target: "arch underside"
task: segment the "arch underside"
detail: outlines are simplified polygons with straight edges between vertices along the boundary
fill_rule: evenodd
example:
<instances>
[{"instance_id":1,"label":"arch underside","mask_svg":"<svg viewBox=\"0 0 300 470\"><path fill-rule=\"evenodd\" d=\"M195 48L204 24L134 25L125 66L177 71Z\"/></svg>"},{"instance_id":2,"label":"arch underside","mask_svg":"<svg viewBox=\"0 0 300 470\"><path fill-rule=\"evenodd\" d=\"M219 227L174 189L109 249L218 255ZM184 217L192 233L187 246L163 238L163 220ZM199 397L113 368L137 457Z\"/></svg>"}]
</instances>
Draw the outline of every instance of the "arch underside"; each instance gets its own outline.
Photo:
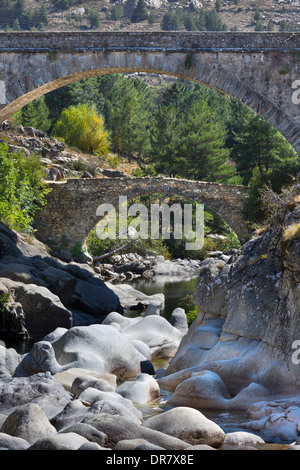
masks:
<instances>
[{"instance_id":1,"label":"arch underside","mask_svg":"<svg viewBox=\"0 0 300 470\"><path fill-rule=\"evenodd\" d=\"M29 74L10 82L7 87L7 99L9 103L0 109L0 118L2 122L7 119L16 111L35 99L56 89L74 82L95 76L119 73L133 73L142 72L150 74L163 74L197 82L223 93L241 102L260 115L274 126L300 154L300 126L294 122L275 104L265 96L253 89L246 83L227 71L220 68L216 69L201 62L197 62L188 69L185 64L186 54L179 54L170 58L171 54L151 57L151 54L131 54L129 58L111 53L106 56L94 57L98 54L77 56L75 66L70 67L69 62L63 58L49 64L41 69L35 69Z\"/></svg>"}]
</instances>

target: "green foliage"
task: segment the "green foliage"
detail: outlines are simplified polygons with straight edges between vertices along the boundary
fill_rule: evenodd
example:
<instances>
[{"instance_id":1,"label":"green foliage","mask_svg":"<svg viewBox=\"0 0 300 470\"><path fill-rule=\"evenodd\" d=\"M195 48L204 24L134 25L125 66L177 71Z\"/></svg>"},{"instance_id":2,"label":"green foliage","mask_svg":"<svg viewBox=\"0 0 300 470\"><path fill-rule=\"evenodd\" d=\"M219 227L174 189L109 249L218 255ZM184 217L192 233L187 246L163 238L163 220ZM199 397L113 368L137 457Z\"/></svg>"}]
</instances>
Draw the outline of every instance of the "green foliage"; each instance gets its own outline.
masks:
<instances>
[{"instance_id":1,"label":"green foliage","mask_svg":"<svg viewBox=\"0 0 300 470\"><path fill-rule=\"evenodd\" d=\"M150 144L150 124L152 117L153 101L149 87L139 80L133 80L120 75L104 77L101 81L102 94L105 98L104 113L106 123L111 132L112 145L113 151L119 155L128 156L129 162L133 153L140 156L145 154Z\"/></svg>"},{"instance_id":2,"label":"green foliage","mask_svg":"<svg viewBox=\"0 0 300 470\"><path fill-rule=\"evenodd\" d=\"M41 96L24 107L15 114L15 122L24 126L31 126L42 131L46 132L50 129L51 121L49 118L49 109L45 102L44 96Z\"/></svg>"},{"instance_id":3,"label":"green foliage","mask_svg":"<svg viewBox=\"0 0 300 470\"><path fill-rule=\"evenodd\" d=\"M253 171L251 179L249 183L249 193L246 198L244 206L244 214L247 221L254 223L260 223L264 221L266 217L266 211L262 204L261 195L261 191L266 187L268 187L278 194L286 187L289 187L293 182L293 175L296 175L300 170L300 164L296 161L291 161L286 164L282 162L269 170L261 172L258 166Z\"/></svg>"},{"instance_id":4,"label":"green foliage","mask_svg":"<svg viewBox=\"0 0 300 470\"><path fill-rule=\"evenodd\" d=\"M291 69L291 67L287 64L285 64L279 71L278 69L278 73L281 75L285 75L289 73L290 73Z\"/></svg>"},{"instance_id":5,"label":"green foliage","mask_svg":"<svg viewBox=\"0 0 300 470\"><path fill-rule=\"evenodd\" d=\"M101 20L99 12L96 10L91 10L88 15L88 20L91 28L94 29L99 28L101 25Z\"/></svg>"},{"instance_id":6,"label":"green foliage","mask_svg":"<svg viewBox=\"0 0 300 470\"><path fill-rule=\"evenodd\" d=\"M185 60L185 68L190 69L192 64L192 54L187 54Z\"/></svg>"},{"instance_id":7,"label":"green foliage","mask_svg":"<svg viewBox=\"0 0 300 470\"><path fill-rule=\"evenodd\" d=\"M257 22L262 20L262 16L259 10L256 10L256 11L253 17L254 21L256 21Z\"/></svg>"},{"instance_id":8,"label":"green foliage","mask_svg":"<svg viewBox=\"0 0 300 470\"><path fill-rule=\"evenodd\" d=\"M64 10L69 8L77 3L81 3L77 0L52 0L55 7L56 7L60 9Z\"/></svg>"},{"instance_id":9,"label":"green foliage","mask_svg":"<svg viewBox=\"0 0 300 470\"><path fill-rule=\"evenodd\" d=\"M197 307L194 307L194 309L187 311L186 314L188 325L189 328L191 325L197 317Z\"/></svg>"},{"instance_id":10,"label":"green foliage","mask_svg":"<svg viewBox=\"0 0 300 470\"><path fill-rule=\"evenodd\" d=\"M264 31L265 27L264 29L264 26L261 21L257 21L256 25L255 26L255 31L257 32Z\"/></svg>"},{"instance_id":11,"label":"green foliage","mask_svg":"<svg viewBox=\"0 0 300 470\"><path fill-rule=\"evenodd\" d=\"M188 325L190 327L193 322L197 317L197 308L194 303L193 300L193 296L191 295L186 295L183 300L184 300Z\"/></svg>"},{"instance_id":12,"label":"green foliage","mask_svg":"<svg viewBox=\"0 0 300 470\"><path fill-rule=\"evenodd\" d=\"M9 301L10 293L8 293L0 292L0 312L4 312L6 307L7 307Z\"/></svg>"},{"instance_id":13,"label":"green foliage","mask_svg":"<svg viewBox=\"0 0 300 470\"><path fill-rule=\"evenodd\" d=\"M156 253L157 255L161 255L165 257L165 259L170 259L171 256L166 246L162 240L155 240L150 238L146 240L142 239L134 240L127 248L122 251L122 253L126 253L135 252L141 256L145 256L149 254ZM121 247L127 242L122 239L116 238L116 240L107 239L103 240L98 238L96 230L90 231L90 233L86 242L87 248L92 257L96 257Z\"/></svg>"},{"instance_id":14,"label":"green foliage","mask_svg":"<svg viewBox=\"0 0 300 470\"><path fill-rule=\"evenodd\" d=\"M117 155L112 155L108 156L107 160L111 168L116 169L118 166L120 162L119 163L119 159Z\"/></svg>"},{"instance_id":15,"label":"green foliage","mask_svg":"<svg viewBox=\"0 0 300 470\"><path fill-rule=\"evenodd\" d=\"M72 250L71 254L73 259L79 262L81 262L83 261L85 256L83 251L82 246L80 242L77 242L72 249Z\"/></svg>"},{"instance_id":16,"label":"green foliage","mask_svg":"<svg viewBox=\"0 0 300 470\"><path fill-rule=\"evenodd\" d=\"M110 143L108 137L108 133L104 126L104 121L102 117L96 113L95 109L91 108L86 105L79 105L77 106L72 106L62 111L61 116L54 127L53 132L55 136L64 138L65 142L69 145L77 147L82 150L87 152L105 156L108 155Z\"/></svg>"},{"instance_id":17,"label":"green foliage","mask_svg":"<svg viewBox=\"0 0 300 470\"><path fill-rule=\"evenodd\" d=\"M234 184L250 185L250 194L245 207L245 213L249 221L253 221L262 216L259 200L260 188L265 184L269 184L277 191L289 184L299 169L296 153L280 133L262 118L237 101L225 95L198 84L185 81L178 81L171 85L160 87L150 87L137 78L133 79L120 74L114 74L105 76L95 77L69 85L47 95L45 101L49 108L51 122L58 120L63 109L71 104L77 106L82 103L95 108L96 112L104 117L106 128L109 132L112 152L118 157L127 157L130 162L133 157L140 167L133 174L137 176L147 176L147 169L152 166L154 172L174 177L181 177ZM172 14L181 20L188 18L187 13L174 10ZM224 227L217 226L217 218L214 214L214 229L218 229L217 233L223 233ZM198 22L206 18L205 12L193 14Z\"/></svg>"},{"instance_id":18,"label":"green foliage","mask_svg":"<svg viewBox=\"0 0 300 470\"><path fill-rule=\"evenodd\" d=\"M148 15L147 8L145 0L138 0L137 6L135 8L131 17L131 21L132 23L136 23L144 21L148 19Z\"/></svg>"},{"instance_id":19,"label":"green foliage","mask_svg":"<svg viewBox=\"0 0 300 470\"><path fill-rule=\"evenodd\" d=\"M156 172L152 164L143 168L141 168L139 167L132 171L132 176L139 177L145 177L150 176L154 177L156 174Z\"/></svg>"},{"instance_id":20,"label":"green foliage","mask_svg":"<svg viewBox=\"0 0 300 470\"><path fill-rule=\"evenodd\" d=\"M246 219L251 222L258 222L264 219L264 215L260 200L260 191L266 185L270 186L277 193L281 191L283 187L290 185L300 168L297 154L291 146L286 140L277 130L261 117L255 113L246 109L239 107L236 115L238 120L237 124L231 127L232 135L231 143L232 147L232 157L236 164L237 171L243 180L243 184L248 185L250 189L245 204L244 211Z\"/></svg>"},{"instance_id":21,"label":"green foliage","mask_svg":"<svg viewBox=\"0 0 300 470\"><path fill-rule=\"evenodd\" d=\"M216 8L209 10L201 9L197 9L191 12L187 11L182 11L176 8L174 11L168 12L163 15L162 22L161 26L163 30L171 31L171 30L175 31L180 29L182 25L188 31L227 31L227 27L225 23L223 23L217 9Z\"/></svg>"},{"instance_id":22,"label":"green foliage","mask_svg":"<svg viewBox=\"0 0 300 470\"><path fill-rule=\"evenodd\" d=\"M0 0L1 22L1 28L6 30L11 28L16 31L20 30L43 29L47 25L49 20L48 16L48 12L47 8L44 3L34 9L27 7L25 0Z\"/></svg>"},{"instance_id":23,"label":"green foliage","mask_svg":"<svg viewBox=\"0 0 300 470\"><path fill-rule=\"evenodd\" d=\"M34 215L45 203L45 197L49 191L46 187L43 181L44 172L42 164L39 158L34 155L27 157L23 154L9 154L7 144L0 144L0 178L1 182L0 193L0 219L16 230L32 233L33 229L32 224Z\"/></svg>"},{"instance_id":24,"label":"green foliage","mask_svg":"<svg viewBox=\"0 0 300 470\"><path fill-rule=\"evenodd\" d=\"M280 31L284 32L288 31L293 32L298 32L300 31L300 27L299 23L289 22L285 21L287 20L282 20L280 23Z\"/></svg>"},{"instance_id":25,"label":"green foliage","mask_svg":"<svg viewBox=\"0 0 300 470\"><path fill-rule=\"evenodd\" d=\"M217 12L219 12L221 8L222 4L221 0L216 0L215 3L215 8Z\"/></svg>"},{"instance_id":26,"label":"green foliage","mask_svg":"<svg viewBox=\"0 0 300 470\"><path fill-rule=\"evenodd\" d=\"M148 22L151 26L152 25L156 22L156 17L154 13L152 11L148 16Z\"/></svg>"},{"instance_id":27,"label":"green foliage","mask_svg":"<svg viewBox=\"0 0 300 470\"><path fill-rule=\"evenodd\" d=\"M180 29L181 20L181 16L180 11L176 10L172 12L166 12L163 16L162 20L162 24L161 26L163 30L168 31L176 31Z\"/></svg>"},{"instance_id":28,"label":"green foliage","mask_svg":"<svg viewBox=\"0 0 300 470\"><path fill-rule=\"evenodd\" d=\"M112 6L107 15L107 19L114 21L116 21L120 19L124 16L124 10L123 5L119 4Z\"/></svg>"},{"instance_id":29,"label":"green foliage","mask_svg":"<svg viewBox=\"0 0 300 470\"><path fill-rule=\"evenodd\" d=\"M161 106L156 116L154 128L151 137L151 153L152 159L158 171L165 171L172 177L177 175L191 179L226 182L236 174L235 167L228 164L230 152L226 145L226 130L218 119L217 115L209 105L207 99L203 94L201 88L189 89L180 85L175 84L168 89L163 97Z\"/></svg>"}]
</instances>

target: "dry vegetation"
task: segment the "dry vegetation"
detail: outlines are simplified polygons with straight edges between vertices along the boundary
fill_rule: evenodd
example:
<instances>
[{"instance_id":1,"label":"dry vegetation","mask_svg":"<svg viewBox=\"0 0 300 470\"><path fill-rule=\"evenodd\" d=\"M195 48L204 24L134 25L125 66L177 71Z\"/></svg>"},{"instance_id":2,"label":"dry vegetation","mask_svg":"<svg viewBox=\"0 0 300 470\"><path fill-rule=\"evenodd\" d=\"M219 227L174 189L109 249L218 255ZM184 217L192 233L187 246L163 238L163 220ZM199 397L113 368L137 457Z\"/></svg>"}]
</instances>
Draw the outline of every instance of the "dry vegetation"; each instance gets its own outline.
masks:
<instances>
[{"instance_id":1,"label":"dry vegetation","mask_svg":"<svg viewBox=\"0 0 300 470\"><path fill-rule=\"evenodd\" d=\"M69 8L68 10L60 11L53 7L50 2L47 4L49 12L49 20L48 30L82 30L89 29L88 21L85 17L80 24L73 20L69 21L69 15L78 9L86 7L97 10L100 14L102 23L99 30L114 31L120 30L137 31L161 31L161 22L163 14L176 8L192 10L194 5L209 9L215 7L215 0L177 0L173 1L163 0L146 0L148 7L148 12L154 14L156 19L154 23L150 25L148 21L144 21L140 23L131 23L129 18L125 17L117 21L106 20L107 12L113 5L121 3L127 8L131 4L137 3L137 0L98 0L86 1L82 0L82 3ZM254 31L256 21L252 20L257 9L262 13L262 22L265 27L271 19L274 24L274 31L279 31L279 23L283 20L294 23L300 23L300 0L241 0L238 2L231 0L221 1L220 15L223 22L227 24L229 30L234 28L240 31ZM36 7L36 0L26 0L28 6Z\"/></svg>"}]
</instances>

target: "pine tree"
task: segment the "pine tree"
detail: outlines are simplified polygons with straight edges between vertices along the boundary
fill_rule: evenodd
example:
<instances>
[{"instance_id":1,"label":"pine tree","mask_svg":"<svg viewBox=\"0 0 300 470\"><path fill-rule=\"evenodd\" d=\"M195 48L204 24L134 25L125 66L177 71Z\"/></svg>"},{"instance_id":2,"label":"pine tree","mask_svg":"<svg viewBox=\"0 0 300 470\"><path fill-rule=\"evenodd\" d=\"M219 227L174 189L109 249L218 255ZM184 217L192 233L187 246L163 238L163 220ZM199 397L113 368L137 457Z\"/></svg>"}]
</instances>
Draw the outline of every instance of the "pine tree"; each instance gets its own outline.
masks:
<instances>
[{"instance_id":1,"label":"pine tree","mask_svg":"<svg viewBox=\"0 0 300 470\"><path fill-rule=\"evenodd\" d=\"M100 15L99 15L98 11L94 10L92 10L89 12L88 19L91 28L95 29L100 27L101 23Z\"/></svg>"},{"instance_id":2,"label":"pine tree","mask_svg":"<svg viewBox=\"0 0 300 470\"><path fill-rule=\"evenodd\" d=\"M177 132L178 126L178 118L179 112L175 105L170 104L160 108L156 116L154 126L150 137L151 143L151 159L158 171L167 173L169 177L174 177L178 173L177 162L178 141L179 137Z\"/></svg>"},{"instance_id":3,"label":"pine tree","mask_svg":"<svg viewBox=\"0 0 300 470\"><path fill-rule=\"evenodd\" d=\"M181 171L183 175L192 179L209 181L226 182L236 174L235 166L229 164L230 150L225 147L226 132L219 122L215 113L209 107L205 100L202 99L193 103L186 118L182 120L180 132L180 146L179 150Z\"/></svg>"},{"instance_id":4,"label":"pine tree","mask_svg":"<svg viewBox=\"0 0 300 470\"><path fill-rule=\"evenodd\" d=\"M132 24L133 23L136 23L144 21L148 19L148 15L147 8L145 0L138 0L137 6L136 7L133 12L131 19Z\"/></svg>"},{"instance_id":5,"label":"pine tree","mask_svg":"<svg viewBox=\"0 0 300 470\"><path fill-rule=\"evenodd\" d=\"M22 125L27 126L31 126L40 130L47 132L50 127L51 122L49 118L49 109L46 104L44 96L41 96L27 105L22 109L21 116L21 121Z\"/></svg>"},{"instance_id":6,"label":"pine tree","mask_svg":"<svg viewBox=\"0 0 300 470\"><path fill-rule=\"evenodd\" d=\"M180 28L181 22L180 13L179 11L175 11L173 12L168 12L164 14L162 19L162 23L161 25L163 30L168 31L178 31Z\"/></svg>"},{"instance_id":7,"label":"pine tree","mask_svg":"<svg viewBox=\"0 0 300 470\"><path fill-rule=\"evenodd\" d=\"M197 31L198 27L197 26L197 22L196 17L193 13L189 13L185 16L184 21L184 25L186 30L189 31Z\"/></svg>"},{"instance_id":8,"label":"pine tree","mask_svg":"<svg viewBox=\"0 0 300 470\"><path fill-rule=\"evenodd\" d=\"M35 27L36 26L47 25L49 21L48 12L46 7L44 3L40 8L35 11L33 16L34 18Z\"/></svg>"},{"instance_id":9,"label":"pine tree","mask_svg":"<svg viewBox=\"0 0 300 470\"><path fill-rule=\"evenodd\" d=\"M257 22L255 26L255 31L257 32L264 31L264 27L261 21L260 20L258 21Z\"/></svg>"},{"instance_id":10,"label":"pine tree","mask_svg":"<svg viewBox=\"0 0 300 470\"><path fill-rule=\"evenodd\" d=\"M222 4L221 0L216 0L215 3L215 8L217 12L219 12L221 8Z\"/></svg>"},{"instance_id":11,"label":"pine tree","mask_svg":"<svg viewBox=\"0 0 300 470\"><path fill-rule=\"evenodd\" d=\"M236 163L238 172L242 175L244 184L248 184L252 176L254 170L256 167L261 175L268 173L269 170L277 167L282 163L295 160L297 158L297 154L283 136L270 124L264 119L255 113L248 111L240 125L238 131L234 132L233 149L232 157Z\"/></svg>"}]
</instances>

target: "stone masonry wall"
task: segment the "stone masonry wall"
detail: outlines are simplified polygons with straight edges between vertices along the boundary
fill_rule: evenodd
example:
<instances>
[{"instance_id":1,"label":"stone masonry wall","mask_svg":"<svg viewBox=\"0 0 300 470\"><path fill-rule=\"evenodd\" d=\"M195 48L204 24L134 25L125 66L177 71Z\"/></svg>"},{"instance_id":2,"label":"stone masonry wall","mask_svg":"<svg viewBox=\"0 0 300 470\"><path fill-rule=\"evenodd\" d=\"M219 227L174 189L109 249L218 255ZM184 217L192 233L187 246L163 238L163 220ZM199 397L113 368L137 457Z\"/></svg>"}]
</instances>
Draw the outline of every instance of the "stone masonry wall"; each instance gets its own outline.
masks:
<instances>
[{"instance_id":1,"label":"stone masonry wall","mask_svg":"<svg viewBox=\"0 0 300 470\"><path fill-rule=\"evenodd\" d=\"M51 189L46 206L37 214L36 223L36 237L51 247L60 247L63 252L71 252L76 244L82 244L90 232L100 220L96 213L98 206L104 203L112 204L116 208L119 203L119 196L127 196L129 203L132 198L148 194L161 194L182 196L183 199L191 199L208 206L225 220L244 242L249 235L246 224L242 216L242 208L245 196L248 192L248 188L240 186L165 178L89 178L87 179L70 179L64 182L54 182L48 183Z\"/></svg>"},{"instance_id":2,"label":"stone masonry wall","mask_svg":"<svg viewBox=\"0 0 300 470\"><path fill-rule=\"evenodd\" d=\"M122 32L76 32L57 32L33 33L17 32L15 33L0 33L0 122L8 118L16 111L34 99L57 88L72 82L101 74L138 72L155 73L163 73L199 82L216 89L242 102L266 119L282 133L300 155L300 105L293 98L296 92L295 85L300 78L300 33L266 33L162 32L158 33Z\"/></svg>"}]
</instances>

